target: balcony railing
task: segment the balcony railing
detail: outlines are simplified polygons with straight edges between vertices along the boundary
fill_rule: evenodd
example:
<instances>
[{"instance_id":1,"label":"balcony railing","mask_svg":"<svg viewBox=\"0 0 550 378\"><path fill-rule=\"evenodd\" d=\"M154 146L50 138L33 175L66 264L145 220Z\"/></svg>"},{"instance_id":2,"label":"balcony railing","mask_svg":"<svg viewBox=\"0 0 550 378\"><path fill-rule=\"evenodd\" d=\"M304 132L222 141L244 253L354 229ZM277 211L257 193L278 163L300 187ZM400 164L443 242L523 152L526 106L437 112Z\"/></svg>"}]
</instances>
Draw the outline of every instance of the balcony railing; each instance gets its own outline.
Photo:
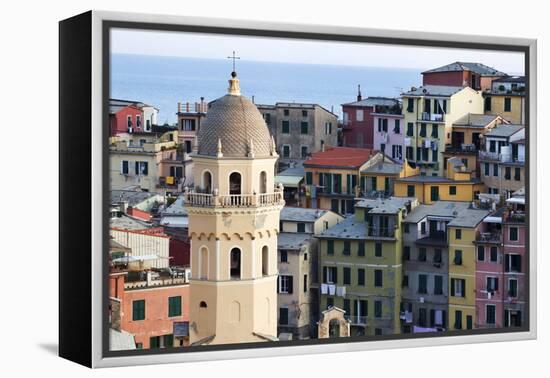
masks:
<instances>
[{"instance_id":1,"label":"balcony railing","mask_svg":"<svg viewBox=\"0 0 550 378\"><path fill-rule=\"evenodd\" d=\"M510 163L525 163L525 157L520 155L519 156L515 156L508 154L504 154L496 152L479 151L479 159L482 160L499 162Z\"/></svg>"},{"instance_id":2,"label":"balcony railing","mask_svg":"<svg viewBox=\"0 0 550 378\"><path fill-rule=\"evenodd\" d=\"M346 315L345 315L345 319L349 321L353 325L366 325L367 323L367 316Z\"/></svg>"},{"instance_id":3,"label":"balcony railing","mask_svg":"<svg viewBox=\"0 0 550 378\"><path fill-rule=\"evenodd\" d=\"M276 205L280 204L284 204L283 191L282 189L276 188L274 192L257 194L241 194L219 195L212 194L191 192L189 191L184 193L185 204L188 206L201 207L255 207Z\"/></svg>"},{"instance_id":4,"label":"balcony railing","mask_svg":"<svg viewBox=\"0 0 550 378\"><path fill-rule=\"evenodd\" d=\"M445 152L458 153L473 153L477 152L477 148L475 144L463 144L465 143L458 145L447 144L445 148Z\"/></svg>"},{"instance_id":5,"label":"balcony railing","mask_svg":"<svg viewBox=\"0 0 550 378\"><path fill-rule=\"evenodd\" d=\"M380 237L394 237L395 235L395 228L382 228L370 226L369 228L368 226L368 234L369 236Z\"/></svg>"},{"instance_id":6,"label":"balcony railing","mask_svg":"<svg viewBox=\"0 0 550 378\"><path fill-rule=\"evenodd\" d=\"M440 114L423 112L418 114L420 122L421 121L440 122L444 122L445 118L445 114Z\"/></svg>"},{"instance_id":7,"label":"balcony railing","mask_svg":"<svg viewBox=\"0 0 550 378\"><path fill-rule=\"evenodd\" d=\"M476 241L479 242L486 242L497 243L501 242L502 238L502 234L499 232L481 232L476 235Z\"/></svg>"},{"instance_id":8,"label":"balcony railing","mask_svg":"<svg viewBox=\"0 0 550 378\"><path fill-rule=\"evenodd\" d=\"M517 223L524 223L526 219L526 215L524 212L520 211L513 211L509 213L504 216L506 222Z\"/></svg>"}]
</instances>

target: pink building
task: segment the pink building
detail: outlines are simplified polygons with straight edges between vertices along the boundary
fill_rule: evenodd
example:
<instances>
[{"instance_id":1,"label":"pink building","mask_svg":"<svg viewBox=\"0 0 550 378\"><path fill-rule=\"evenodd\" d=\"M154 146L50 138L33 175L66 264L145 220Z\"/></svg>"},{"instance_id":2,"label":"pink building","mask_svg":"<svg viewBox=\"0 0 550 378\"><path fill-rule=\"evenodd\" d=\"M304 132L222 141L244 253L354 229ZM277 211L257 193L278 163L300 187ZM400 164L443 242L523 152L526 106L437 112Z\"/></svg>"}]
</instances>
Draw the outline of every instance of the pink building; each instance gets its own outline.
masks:
<instances>
[{"instance_id":1,"label":"pink building","mask_svg":"<svg viewBox=\"0 0 550 378\"><path fill-rule=\"evenodd\" d=\"M374 150L379 150L396 161L402 163L404 157L403 153L404 145L403 114L395 114L389 111L384 113L373 113L374 127Z\"/></svg>"}]
</instances>

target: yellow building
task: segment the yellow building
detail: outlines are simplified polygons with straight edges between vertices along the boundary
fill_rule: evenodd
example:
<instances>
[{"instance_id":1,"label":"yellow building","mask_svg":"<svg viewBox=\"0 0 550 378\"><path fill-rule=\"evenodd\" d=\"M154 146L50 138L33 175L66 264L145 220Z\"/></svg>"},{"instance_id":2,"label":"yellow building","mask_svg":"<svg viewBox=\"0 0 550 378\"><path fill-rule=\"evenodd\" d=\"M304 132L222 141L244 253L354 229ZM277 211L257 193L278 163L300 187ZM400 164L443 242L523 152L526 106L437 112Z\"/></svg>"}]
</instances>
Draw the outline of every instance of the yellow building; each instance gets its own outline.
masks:
<instances>
[{"instance_id":1,"label":"yellow building","mask_svg":"<svg viewBox=\"0 0 550 378\"><path fill-rule=\"evenodd\" d=\"M449 279L449 301L448 322L450 330L470 329L475 328L474 319L476 319L475 308L476 295L475 291L476 285L476 253L474 241L476 240L476 233L480 231L480 226L484 218L491 212L483 209L468 208L470 209L464 210L447 225L449 252L449 269L448 273Z\"/></svg>"},{"instance_id":2,"label":"yellow building","mask_svg":"<svg viewBox=\"0 0 550 378\"><path fill-rule=\"evenodd\" d=\"M484 93L485 101L485 114L499 115L508 121L513 124L525 124L525 76L511 76L492 81L491 90Z\"/></svg>"},{"instance_id":3,"label":"yellow building","mask_svg":"<svg viewBox=\"0 0 550 378\"><path fill-rule=\"evenodd\" d=\"M233 71L227 95L213 101L199 131L193 157L195 190L185 190L185 203L189 216L189 234L191 241L190 321L190 345L218 344L277 340L277 240L280 210L284 205L282 187L274 188L274 169L278 157L273 140L259 111L251 101L240 95L239 81Z\"/></svg>"},{"instance_id":4,"label":"yellow building","mask_svg":"<svg viewBox=\"0 0 550 378\"><path fill-rule=\"evenodd\" d=\"M115 190L138 188L142 190L153 192L159 188L159 179L163 174L163 165L167 162L173 161L176 166L181 163L176 163L177 149L177 131L163 133L155 133L147 132L124 134L110 138L109 154L110 160L110 189Z\"/></svg>"},{"instance_id":5,"label":"yellow building","mask_svg":"<svg viewBox=\"0 0 550 378\"><path fill-rule=\"evenodd\" d=\"M484 184L478 179L473 177L473 171L467 169L462 161L458 157L454 157L447 160L447 164L446 175L442 177L417 174L417 169L413 169L409 166L407 160L404 164L404 168L400 178L395 181L394 195L398 197L416 197L420 203L426 204L430 204L440 200L447 201L474 201L479 193L484 192Z\"/></svg>"},{"instance_id":6,"label":"yellow building","mask_svg":"<svg viewBox=\"0 0 550 378\"><path fill-rule=\"evenodd\" d=\"M401 176L404 167L400 164L396 163L388 157L381 153L378 153L374 156L360 168L360 191L359 196L364 197L377 196L381 195L385 197L394 195L395 180ZM420 171L414 171L418 174Z\"/></svg>"},{"instance_id":7,"label":"yellow building","mask_svg":"<svg viewBox=\"0 0 550 378\"><path fill-rule=\"evenodd\" d=\"M406 129L404 142L406 159L410 162L414 162L426 175L435 175L442 176L444 169L443 157L442 153L445 149L446 145L451 143L452 126L455 121L469 113L483 113L483 99L481 93L469 87L460 87L433 85L425 85L402 94L404 121Z\"/></svg>"}]
</instances>

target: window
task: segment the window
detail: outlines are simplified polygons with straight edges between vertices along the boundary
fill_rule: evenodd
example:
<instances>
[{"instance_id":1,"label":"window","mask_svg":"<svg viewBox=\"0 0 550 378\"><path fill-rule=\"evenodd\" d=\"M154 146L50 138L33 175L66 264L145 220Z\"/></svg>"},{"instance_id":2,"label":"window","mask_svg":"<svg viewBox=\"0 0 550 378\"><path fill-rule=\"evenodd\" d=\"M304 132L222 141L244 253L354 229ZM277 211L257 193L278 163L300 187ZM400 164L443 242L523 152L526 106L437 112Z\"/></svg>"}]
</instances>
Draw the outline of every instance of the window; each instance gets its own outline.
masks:
<instances>
[{"instance_id":1,"label":"window","mask_svg":"<svg viewBox=\"0 0 550 378\"><path fill-rule=\"evenodd\" d=\"M439 187L437 186L432 186L430 189L431 197L431 201L438 201L439 199Z\"/></svg>"},{"instance_id":2,"label":"window","mask_svg":"<svg viewBox=\"0 0 550 378\"><path fill-rule=\"evenodd\" d=\"M182 315L182 300L181 296L175 296L173 297L169 297L168 300L168 315L169 317L180 316Z\"/></svg>"},{"instance_id":3,"label":"window","mask_svg":"<svg viewBox=\"0 0 550 378\"><path fill-rule=\"evenodd\" d=\"M432 130L431 137L434 138L438 138L438 125L436 124L432 124Z\"/></svg>"},{"instance_id":4,"label":"window","mask_svg":"<svg viewBox=\"0 0 550 378\"><path fill-rule=\"evenodd\" d=\"M374 316L377 318L381 318L382 316L382 301L375 301L374 304Z\"/></svg>"},{"instance_id":5,"label":"window","mask_svg":"<svg viewBox=\"0 0 550 378\"><path fill-rule=\"evenodd\" d=\"M434 295L443 295L443 276L439 275L435 275L434 278Z\"/></svg>"},{"instance_id":6,"label":"window","mask_svg":"<svg viewBox=\"0 0 550 378\"><path fill-rule=\"evenodd\" d=\"M422 137L426 137L427 133L426 131L426 127L427 125L423 123L420 126L420 131L419 136Z\"/></svg>"},{"instance_id":7,"label":"window","mask_svg":"<svg viewBox=\"0 0 550 378\"><path fill-rule=\"evenodd\" d=\"M382 257L382 243L378 242L376 243L375 244L375 257Z\"/></svg>"},{"instance_id":8,"label":"window","mask_svg":"<svg viewBox=\"0 0 550 378\"><path fill-rule=\"evenodd\" d=\"M343 270L343 284L346 285L351 285L351 268L347 267L344 267Z\"/></svg>"},{"instance_id":9,"label":"window","mask_svg":"<svg viewBox=\"0 0 550 378\"><path fill-rule=\"evenodd\" d=\"M365 269L361 268L359 268L358 271L358 286L365 286Z\"/></svg>"},{"instance_id":10,"label":"window","mask_svg":"<svg viewBox=\"0 0 550 378\"><path fill-rule=\"evenodd\" d=\"M281 250L279 251L280 255L280 262L288 263L288 254L287 250Z\"/></svg>"},{"instance_id":11,"label":"window","mask_svg":"<svg viewBox=\"0 0 550 378\"><path fill-rule=\"evenodd\" d=\"M406 158L409 160L414 160L414 152L413 147L409 146L407 146L406 149Z\"/></svg>"},{"instance_id":12,"label":"window","mask_svg":"<svg viewBox=\"0 0 550 378\"><path fill-rule=\"evenodd\" d=\"M409 284L409 276L407 275L403 275L402 280L402 287L404 288L408 288Z\"/></svg>"},{"instance_id":13,"label":"window","mask_svg":"<svg viewBox=\"0 0 550 378\"><path fill-rule=\"evenodd\" d=\"M498 278L496 277L487 277L486 280L486 288L488 292L493 292L498 291Z\"/></svg>"},{"instance_id":14,"label":"window","mask_svg":"<svg viewBox=\"0 0 550 378\"><path fill-rule=\"evenodd\" d=\"M504 112L510 112L511 110L511 98L509 97L505 97L504 102Z\"/></svg>"},{"instance_id":15,"label":"window","mask_svg":"<svg viewBox=\"0 0 550 378\"><path fill-rule=\"evenodd\" d=\"M135 321L144 320L145 318L145 300L136 300L132 302L132 320Z\"/></svg>"},{"instance_id":16,"label":"window","mask_svg":"<svg viewBox=\"0 0 550 378\"><path fill-rule=\"evenodd\" d=\"M499 173L499 167L497 163L494 163L493 166L493 175L494 177L498 177Z\"/></svg>"},{"instance_id":17,"label":"window","mask_svg":"<svg viewBox=\"0 0 550 378\"><path fill-rule=\"evenodd\" d=\"M284 116L289 116L289 109L284 109L283 112Z\"/></svg>"},{"instance_id":18,"label":"window","mask_svg":"<svg viewBox=\"0 0 550 378\"><path fill-rule=\"evenodd\" d=\"M514 298L516 298L518 295L518 281L515 279L509 279L508 284L508 296Z\"/></svg>"},{"instance_id":19,"label":"window","mask_svg":"<svg viewBox=\"0 0 550 378\"><path fill-rule=\"evenodd\" d=\"M456 195L456 186L449 186L449 195Z\"/></svg>"},{"instance_id":20,"label":"window","mask_svg":"<svg viewBox=\"0 0 550 378\"><path fill-rule=\"evenodd\" d=\"M304 252L303 259L305 261L309 260L308 259L308 253L306 252Z\"/></svg>"},{"instance_id":21,"label":"window","mask_svg":"<svg viewBox=\"0 0 550 378\"><path fill-rule=\"evenodd\" d=\"M459 240L462 238L462 230L460 229L456 229L455 232L455 237L458 241Z\"/></svg>"},{"instance_id":22,"label":"window","mask_svg":"<svg viewBox=\"0 0 550 378\"><path fill-rule=\"evenodd\" d=\"M518 228L516 227L510 227L509 232L509 240L512 241L518 241Z\"/></svg>"},{"instance_id":23,"label":"window","mask_svg":"<svg viewBox=\"0 0 550 378\"><path fill-rule=\"evenodd\" d=\"M484 108L485 112L490 112L491 110L491 97L486 97L484 103Z\"/></svg>"},{"instance_id":24,"label":"window","mask_svg":"<svg viewBox=\"0 0 550 378\"><path fill-rule=\"evenodd\" d=\"M466 280L462 279L451 278L451 296L458 297L465 297L465 281Z\"/></svg>"},{"instance_id":25,"label":"window","mask_svg":"<svg viewBox=\"0 0 550 378\"><path fill-rule=\"evenodd\" d=\"M144 162L136 161L135 164L135 174L138 175L147 176L148 174L148 162Z\"/></svg>"},{"instance_id":26,"label":"window","mask_svg":"<svg viewBox=\"0 0 550 378\"><path fill-rule=\"evenodd\" d=\"M407 137L412 137L414 134L414 130L413 132L414 126L415 125L411 122L410 121L407 125Z\"/></svg>"},{"instance_id":27,"label":"window","mask_svg":"<svg viewBox=\"0 0 550 378\"><path fill-rule=\"evenodd\" d=\"M394 128L393 130L395 134L400 134L400 120L398 119L397 118L394 122Z\"/></svg>"},{"instance_id":28,"label":"window","mask_svg":"<svg viewBox=\"0 0 550 378\"><path fill-rule=\"evenodd\" d=\"M477 257L478 261L484 261L485 259L485 247L480 245L477 249Z\"/></svg>"},{"instance_id":29,"label":"window","mask_svg":"<svg viewBox=\"0 0 550 378\"><path fill-rule=\"evenodd\" d=\"M400 160L402 157L402 146L400 145L392 145L392 158Z\"/></svg>"},{"instance_id":30,"label":"window","mask_svg":"<svg viewBox=\"0 0 550 378\"><path fill-rule=\"evenodd\" d=\"M343 302L343 310L345 311L346 315L351 315L351 301L348 299L344 299Z\"/></svg>"},{"instance_id":31,"label":"window","mask_svg":"<svg viewBox=\"0 0 550 378\"><path fill-rule=\"evenodd\" d=\"M293 276L289 275L281 275L279 276L278 285L279 283L278 293L288 294L292 294L293 292Z\"/></svg>"},{"instance_id":32,"label":"window","mask_svg":"<svg viewBox=\"0 0 550 378\"><path fill-rule=\"evenodd\" d=\"M424 235L426 232L426 222L421 222L420 225L420 231L421 235Z\"/></svg>"},{"instance_id":33,"label":"window","mask_svg":"<svg viewBox=\"0 0 550 378\"><path fill-rule=\"evenodd\" d=\"M404 246L403 249L403 260L408 261L410 260L410 246Z\"/></svg>"},{"instance_id":34,"label":"window","mask_svg":"<svg viewBox=\"0 0 550 378\"><path fill-rule=\"evenodd\" d=\"M304 274L303 279L303 291L304 293L307 292L308 288L308 278L307 274Z\"/></svg>"},{"instance_id":35,"label":"window","mask_svg":"<svg viewBox=\"0 0 550 378\"><path fill-rule=\"evenodd\" d=\"M335 307L334 306L334 298L330 297L328 297L326 298L327 304L327 308Z\"/></svg>"},{"instance_id":36,"label":"window","mask_svg":"<svg viewBox=\"0 0 550 378\"><path fill-rule=\"evenodd\" d=\"M358 243L358 256L360 257L364 257L365 255L365 246L364 242L359 241L361 242Z\"/></svg>"},{"instance_id":37,"label":"window","mask_svg":"<svg viewBox=\"0 0 550 378\"><path fill-rule=\"evenodd\" d=\"M269 113L264 113L264 119L266 123L267 126L271 125L271 114Z\"/></svg>"},{"instance_id":38,"label":"window","mask_svg":"<svg viewBox=\"0 0 550 378\"><path fill-rule=\"evenodd\" d=\"M494 140L490 140L489 143L489 151L492 152L496 152L496 141Z\"/></svg>"},{"instance_id":39,"label":"window","mask_svg":"<svg viewBox=\"0 0 550 378\"><path fill-rule=\"evenodd\" d=\"M486 323L489 324L495 324L496 320L496 306L494 305L486 305Z\"/></svg>"},{"instance_id":40,"label":"window","mask_svg":"<svg viewBox=\"0 0 550 378\"><path fill-rule=\"evenodd\" d=\"M241 277L241 250L238 248L233 248L230 253L230 275L231 279L240 279Z\"/></svg>"},{"instance_id":41,"label":"window","mask_svg":"<svg viewBox=\"0 0 550 378\"><path fill-rule=\"evenodd\" d=\"M284 325L288 325L288 318L289 312L288 308L279 308L279 324Z\"/></svg>"},{"instance_id":42,"label":"window","mask_svg":"<svg viewBox=\"0 0 550 378\"><path fill-rule=\"evenodd\" d=\"M490 168L489 163L484 163L484 174L485 176L489 176L490 175L489 168L489 166Z\"/></svg>"},{"instance_id":43,"label":"window","mask_svg":"<svg viewBox=\"0 0 550 378\"><path fill-rule=\"evenodd\" d=\"M297 232L300 233L305 233L306 231L306 227L305 223L300 223L302 222L298 223L297 224Z\"/></svg>"},{"instance_id":44,"label":"window","mask_svg":"<svg viewBox=\"0 0 550 378\"><path fill-rule=\"evenodd\" d=\"M374 286L377 287L382 287L383 285L383 274L382 270L374 270Z\"/></svg>"},{"instance_id":45,"label":"window","mask_svg":"<svg viewBox=\"0 0 550 378\"><path fill-rule=\"evenodd\" d=\"M327 266L323 267L323 283L337 283L337 267L325 267Z\"/></svg>"},{"instance_id":46,"label":"window","mask_svg":"<svg viewBox=\"0 0 550 378\"><path fill-rule=\"evenodd\" d=\"M410 231L410 225L407 223L405 223L404 226L404 231L405 233L409 233Z\"/></svg>"},{"instance_id":47,"label":"window","mask_svg":"<svg viewBox=\"0 0 550 378\"><path fill-rule=\"evenodd\" d=\"M496 247L491 247L491 262L497 262L498 258L498 248Z\"/></svg>"},{"instance_id":48,"label":"window","mask_svg":"<svg viewBox=\"0 0 550 378\"><path fill-rule=\"evenodd\" d=\"M282 120L282 133L285 134L289 134L290 132L290 126L289 121L284 120L283 122Z\"/></svg>"},{"instance_id":49,"label":"window","mask_svg":"<svg viewBox=\"0 0 550 378\"><path fill-rule=\"evenodd\" d=\"M453 261L455 265L462 265L462 250L455 250L454 259Z\"/></svg>"},{"instance_id":50,"label":"window","mask_svg":"<svg viewBox=\"0 0 550 378\"><path fill-rule=\"evenodd\" d=\"M414 197L415 195L415 186L413 185L407 185L407 196L410 197Z\"/></svg>"},{"instance_id":51,"label":"window","mask_svg":"<svg viewBox=\"0 0 550 378\"><path fill-rule=\"evenodd\" d=\"M516 181L520 181L521 179L521 168L515 168L514 171L514 180Z\"/></svg>"},{"instance_id":52,"label":"window","mask_svg":"<svg viewBox=\"0 0 550 378\"><path fill-rule=\"evenodd\" d=\"M419 248L418 253L418 261L426 261L426 248Z\"/></svg>"},{"instance_id":53,"label":"window","mask_svg":"<svg viewBox=\"0 0 550 378\"><path fill-rule=\"evenodd\" d=\"M364 113L362 109L358 109L357 111L356 109L356 119L358 122L362 122L364 119Z\"/></svg>"},{"instance_id":54,"label":"window","mask_svg":"<svg viewBox=\"0 0 550 378\"><path fill-rule=\"evenodd\" d=\"M308 134L308 122L301 122L301 134Z\"/></svg>"},{"instance_id":55,"label":"window","mask_svg":"<svg viewBox=\"0 0 550 378\"><path fill-rule=\"evenodd\" d=\"M349 241L344 241L343 246L343 255L348 256L351 254L351 246Z\"/></svg>"},{"instance_id":56,"label":"window","mask_svg":"<svg viewBox=\"0 0 550 378\"><path fill-rule=\"evenodd\" d=\"M313 173L311 172L306 172L306 185L312 185L313 183Z\"/></svg>"},{"instance_id":57,"label":"window","mask_svg":"<svg viewBox=\"0 0 550 378\"><path fill-rule=\"evenodd\" d=\"M330 122L326 122L325 125L325 135L330 135L332 132L332 123Z\"/></svg>"},{"instance_id":58,"label":"window","mask_svg":"<svg viewBox=\"0 0 550 378\"><path fill-rule=\"evenodd\" d=\"M425 274L419 274L418 277L418 293L421 294L426 294L427 292L427 275Z\"/></svg>"},{"instance_id":59,"label":"window","mask_svg":"<svg viewBox=\"0 0 550 378\"><path fill-rule=\"evenodd\" d=\"M283 157L285 158L289 158L290 156L290 146L288 145L283 145Z\"/></svg>"},{"instance_id":60,"label":"window","mask_svg":"<svg viewBox=\"0 0 550 378\"><path fill-rule=\"evenodd\" d=\"M308 147L306 146L301 146L301 156L302 158L306 158L308 155Z\"/></svg>"},{"instance_id":61,"label":"window","mask_svg":"<svg viewBox=\"0 0 550 378\"><path fill-rule=\"evenodd\" d=\"M307 117L308 115L308 111L306 110L302 110L302 117Z\"/></svg>"},{"instance_id":62,"label":"window","mask_svg":"<svg viewBox=\"0 0 550 378\"><path fill-rule=\"evenodd\" d=\"M334 255L334 241L332 240L327 240L327 255Z\"/></svg>"},{"instance_id":63,"label":"window","mask_svg":"<svg viewBox=\"0 0 550 378\"><path fill-rule=\"evenodd\" d=\"M507 180L511 180L511 167L505 167L505 172L504 179Z\"/></svg>"},{"instance_id":64,"label":"window","mask_svg":"<svg viewBox=\"0 0 550 378\"><path fill-rule=\"evenodd\" d=\"M508 272L521 272L521 256L518 254L507 254L505 258L505 271Z\"/></svg>"},{"instance_id":65,"label":"window","mask_svg":"<svg viewBox=\"0 0 550 378\"><path fill-rule=\"evenodd\" d=\"M268 246L263 246L262 249L262 275L265 276L269 275L269 250Z\"/></svg>"},{"instance_id":66,"label":"window","mask_svg":"<svg viewBox=\"0 0 550 378\"><path fill-rule=\"evenodd\" d=\"M127 161L122 161L121 164L121 174L123 174L127 175L129 172L129 162Z\"/></svg>"},{"instance_id":67,"label":"window","mask_svg":"<svg viewBox=\"0 0 550 378\"><path fill-rule=\"evenodd\" d=\"M143 349L143 343L139 342L141 343L136 343L136 349Z\"/></svg>"},{"instance_id":68,"label":"window","mask_svg":"<svg viewBox=\"0 0 550 378\"><path fill-rule=\"evenodd\" d=\"M414 99L412 98L408 98L407 101L407 112L411 113L412 112L414 111Z\"/></svg>"},{"instance_id":69,"label":"window","mask_svg":"<svg viewBox=\"0 0 550 378\"><path fill-rule=\"evenodd\" d=\"M434 251L433 262L437 264L442 263L442 250L440 249L435 249Z\"/></svg>"}]
</instances>

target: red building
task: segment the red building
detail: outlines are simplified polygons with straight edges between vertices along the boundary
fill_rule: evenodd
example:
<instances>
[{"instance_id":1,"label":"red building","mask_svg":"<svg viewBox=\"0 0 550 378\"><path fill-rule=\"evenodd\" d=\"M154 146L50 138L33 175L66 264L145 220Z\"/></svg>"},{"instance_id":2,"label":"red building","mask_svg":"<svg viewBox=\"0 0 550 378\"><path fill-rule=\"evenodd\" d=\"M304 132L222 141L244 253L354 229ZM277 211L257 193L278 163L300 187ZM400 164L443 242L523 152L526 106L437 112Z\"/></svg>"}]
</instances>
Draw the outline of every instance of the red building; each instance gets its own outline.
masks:
<instances>
[{"instance_id":1,"label":"red building","mask_svg":"<svg viewBox=\"0 0 550 378\"><path fill-rule=\"evenodd\" d=\"M138 104L128 103L127 101L110 99L110 103L109 112L110 136L114 136L121 133L143 131L143 122L144 116L142 108Z\"/></svg>"},{"instance_id":2,"label":"red building","mask_svg":"<svg viewBox=\"0 0 550 378\"><path fill-rule=\"evenodd\" d=\"M385 113L392 109L399 111L400 104L397 99L381 97L369 97L363 100L359 86L357 101L349 103L342 104L343 114L343 123L342 127L343 133L343 146L348 147L365 148L372 149L374 142L374 118L373 113Z\"/></svg>"},{"instance_id":3,"label":"red building","mask_svg":"<svg viewBox=\"0 0 550 378\"><path fill-rule=\"evenodd\" d=\"M423 85L433 85L456 86L464 87L468 86L476 90L490 90L493 79L494 80L508 75L493 68L479 63L459 62L455 62L450 64L423 72Z\"/></svg>"}]
</instances>

